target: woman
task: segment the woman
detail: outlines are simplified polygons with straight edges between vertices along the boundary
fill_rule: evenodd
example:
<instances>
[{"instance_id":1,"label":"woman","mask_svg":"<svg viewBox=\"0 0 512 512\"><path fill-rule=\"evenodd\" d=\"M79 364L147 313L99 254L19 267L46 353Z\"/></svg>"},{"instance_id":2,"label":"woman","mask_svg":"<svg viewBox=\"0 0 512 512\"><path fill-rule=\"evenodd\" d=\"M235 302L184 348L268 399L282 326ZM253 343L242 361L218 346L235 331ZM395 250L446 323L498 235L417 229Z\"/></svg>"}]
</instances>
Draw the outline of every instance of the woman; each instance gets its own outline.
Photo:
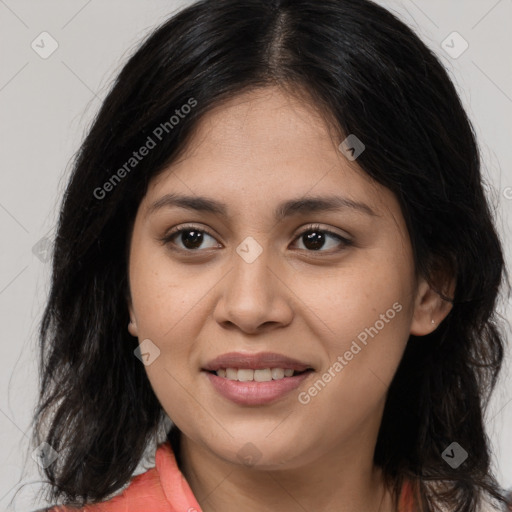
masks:
<instances>
[{"instance_id":1,"label":"woman","mask_svg":"<svg viewBox=\"0 0 512 512\"><path fill-rule=\"evenodd\" d=\"M481 182L479 155L472 128L447 73L418 37L391 13L367 0L206 0L187 7L152 33L123 68L78 154L63 203L55 246L51 292L41 328L41 397L35 417L35 445L46 442L49 499L87 510L201 510L430 511L439 510L478 511L486 500L503 506L504 494L490 471L490 453L482 415L502 364L504 339L496 318L496 300L505 272L502 251ZM146 451L156 452L154 467L130 479ZM167 416L173 423L166 440L162 437Z\"/></svg>"}]
</instances>

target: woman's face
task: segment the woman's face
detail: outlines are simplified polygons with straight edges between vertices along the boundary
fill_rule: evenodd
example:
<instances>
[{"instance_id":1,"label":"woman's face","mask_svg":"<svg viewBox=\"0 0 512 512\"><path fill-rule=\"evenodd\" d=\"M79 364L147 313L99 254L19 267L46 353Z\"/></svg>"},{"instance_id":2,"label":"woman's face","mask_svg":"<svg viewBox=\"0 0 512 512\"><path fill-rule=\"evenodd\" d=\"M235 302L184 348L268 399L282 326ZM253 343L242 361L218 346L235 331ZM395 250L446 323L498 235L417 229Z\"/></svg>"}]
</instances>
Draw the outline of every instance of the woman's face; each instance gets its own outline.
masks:
<instances>
[{"instance_id":1,"label":"woman's face","mask_svg":"<svg viewBox=\"0 0 512 512\"><path fill-rule=\"evenodd\" d=\"M142 341L148 379L168 416L193 443L225 461L241 464L250 459L262 467L298 467L321 457L372 453L387 391L411 332L420 335L432 330L426 282L416 281L410 242L398 202L389 190L374 183L337 149L341 141L333 141L324 122L313 108L274 87L242 94L203 117L184 155L151 183L138 211L131 239L129 274L132 303L130 332ZM234 352L246 354L274 353L303 363L312 370L299 377L283 377L281 370L229 373L242 379L257 375L257 379L277 378L271 382L229 382L204 370L205 366L220 355ZM338 207L315 208L306 199L324 200L338 198ZM249 370L257 364L234 362L220 365ZM262 363L264 368L293 366L288 362ZM190 197L189 203L173 204L171 197ZM187 227L188 231L172 236L171 229ZM227 395L218 390L228 383L230 391ZM199 208L216 203L217 209Z\"/></svg>"}]
</instances>

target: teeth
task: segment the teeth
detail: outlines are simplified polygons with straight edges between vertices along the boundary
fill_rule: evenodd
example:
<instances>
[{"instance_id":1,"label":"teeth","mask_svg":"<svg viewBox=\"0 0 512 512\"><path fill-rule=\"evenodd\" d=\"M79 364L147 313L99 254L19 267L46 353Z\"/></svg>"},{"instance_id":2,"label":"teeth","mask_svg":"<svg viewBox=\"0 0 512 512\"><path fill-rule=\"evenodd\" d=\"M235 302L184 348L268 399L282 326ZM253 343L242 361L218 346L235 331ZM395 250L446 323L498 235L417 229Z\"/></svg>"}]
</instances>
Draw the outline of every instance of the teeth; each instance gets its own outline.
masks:
<instances>
[{"instance_id":1,"label":"teeth","mask_svg":"<svg viewBox=\"0 0 512 512\"><path fill-rule=\"evenodd\" d=\"M226 370L226 378L230 380L238 380L238 371L237 369L229 368L227 369Z\"/></svg>"},{"instance_id":2,"label":"teeth","mask_svg":"<svg viewBox=\"0 0 512 512\"><path fill-rule=\"evenodd\" d=\"M285 370L281 368L274 368L272 369L271 370L271 375L272 379L277 380L283 378L285 375Z\"/></svg>"},{"instance_id":3,"label":"teeth","mask_svg":"<svg viewBox=\"0 0 512 512\"><path fill-rule=\"evenodd\" d=\"M226 378L230 380L237 380L243 382L251 381L262 382L267 382L273 380L279 380L286 377L291 377L294 373L294 369L273 368L259 369L255 370L249 369L244 369L229 368L225 369L220 369L216 371L217 376Z\"/></svg>"},{"instance_id":4,"label":"teeth","mask_svg":"<svg viewBox=\"0 0 512 512\"><path fill-rule=\"evenodd\" d=\"M272 380L271 370L269 369L257 369L259 370L254 370L253 375L254 381L261 382L267 382Z\"/></svg>"},{"instance_id":5,"label":"teeth","mask_svg":"<svg viewBox=\"0 0 512 512\"><path fill-rule=\"evenodd\" d=\"M250 369L238 369L238 380L241 381L250 381L254 380L254 371Z\"/></svg>"}]
</instances>

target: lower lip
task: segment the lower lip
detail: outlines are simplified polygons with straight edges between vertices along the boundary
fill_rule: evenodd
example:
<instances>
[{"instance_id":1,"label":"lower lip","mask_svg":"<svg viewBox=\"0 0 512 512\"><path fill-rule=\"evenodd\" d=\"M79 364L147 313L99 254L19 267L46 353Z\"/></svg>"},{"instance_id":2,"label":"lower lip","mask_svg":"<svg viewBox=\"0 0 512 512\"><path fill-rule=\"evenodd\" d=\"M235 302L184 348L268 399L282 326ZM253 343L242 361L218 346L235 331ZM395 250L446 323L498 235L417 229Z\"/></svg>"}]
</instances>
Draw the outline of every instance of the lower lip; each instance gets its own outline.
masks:
<instances>
[{"instance_id":1,"label":"lower lip","mask_svg":"<svg viewBox=\"0 0 512 512\"><path fill-rule=\"evenodd\" d=\"M282 397L296 388L314 372L308 371L298 375L270 381L266 382L260 382L252 381L244 382L226 379L215 374L202 370L206 375L215 389L224 397L239 405L261 405L269 403Z\"/></svg>"}]
</instances>

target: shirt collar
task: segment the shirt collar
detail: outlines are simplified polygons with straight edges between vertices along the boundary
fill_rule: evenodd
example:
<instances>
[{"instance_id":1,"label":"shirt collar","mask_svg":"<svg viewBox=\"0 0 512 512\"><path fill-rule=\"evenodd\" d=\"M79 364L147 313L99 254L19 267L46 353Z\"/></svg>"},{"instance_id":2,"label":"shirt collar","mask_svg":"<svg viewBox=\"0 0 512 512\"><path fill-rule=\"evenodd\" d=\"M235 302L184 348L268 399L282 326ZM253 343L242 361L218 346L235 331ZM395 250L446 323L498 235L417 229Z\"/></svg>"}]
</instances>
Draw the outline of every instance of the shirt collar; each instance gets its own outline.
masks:
<instances>
[{"instance_id":1,"label":"shirt collar","mask_svg":"<svg viewBox=\"0 0 512 512\"><path fill-rule=\"evenodd\" d=\"M160 444L156 451L155 460L155 464L160 480L163 491L167 500L172 507L178 511L191 512L201 512L201 509L185 477L178 467L175 456L169 441Z\"/></svg>"}]
</instances>

